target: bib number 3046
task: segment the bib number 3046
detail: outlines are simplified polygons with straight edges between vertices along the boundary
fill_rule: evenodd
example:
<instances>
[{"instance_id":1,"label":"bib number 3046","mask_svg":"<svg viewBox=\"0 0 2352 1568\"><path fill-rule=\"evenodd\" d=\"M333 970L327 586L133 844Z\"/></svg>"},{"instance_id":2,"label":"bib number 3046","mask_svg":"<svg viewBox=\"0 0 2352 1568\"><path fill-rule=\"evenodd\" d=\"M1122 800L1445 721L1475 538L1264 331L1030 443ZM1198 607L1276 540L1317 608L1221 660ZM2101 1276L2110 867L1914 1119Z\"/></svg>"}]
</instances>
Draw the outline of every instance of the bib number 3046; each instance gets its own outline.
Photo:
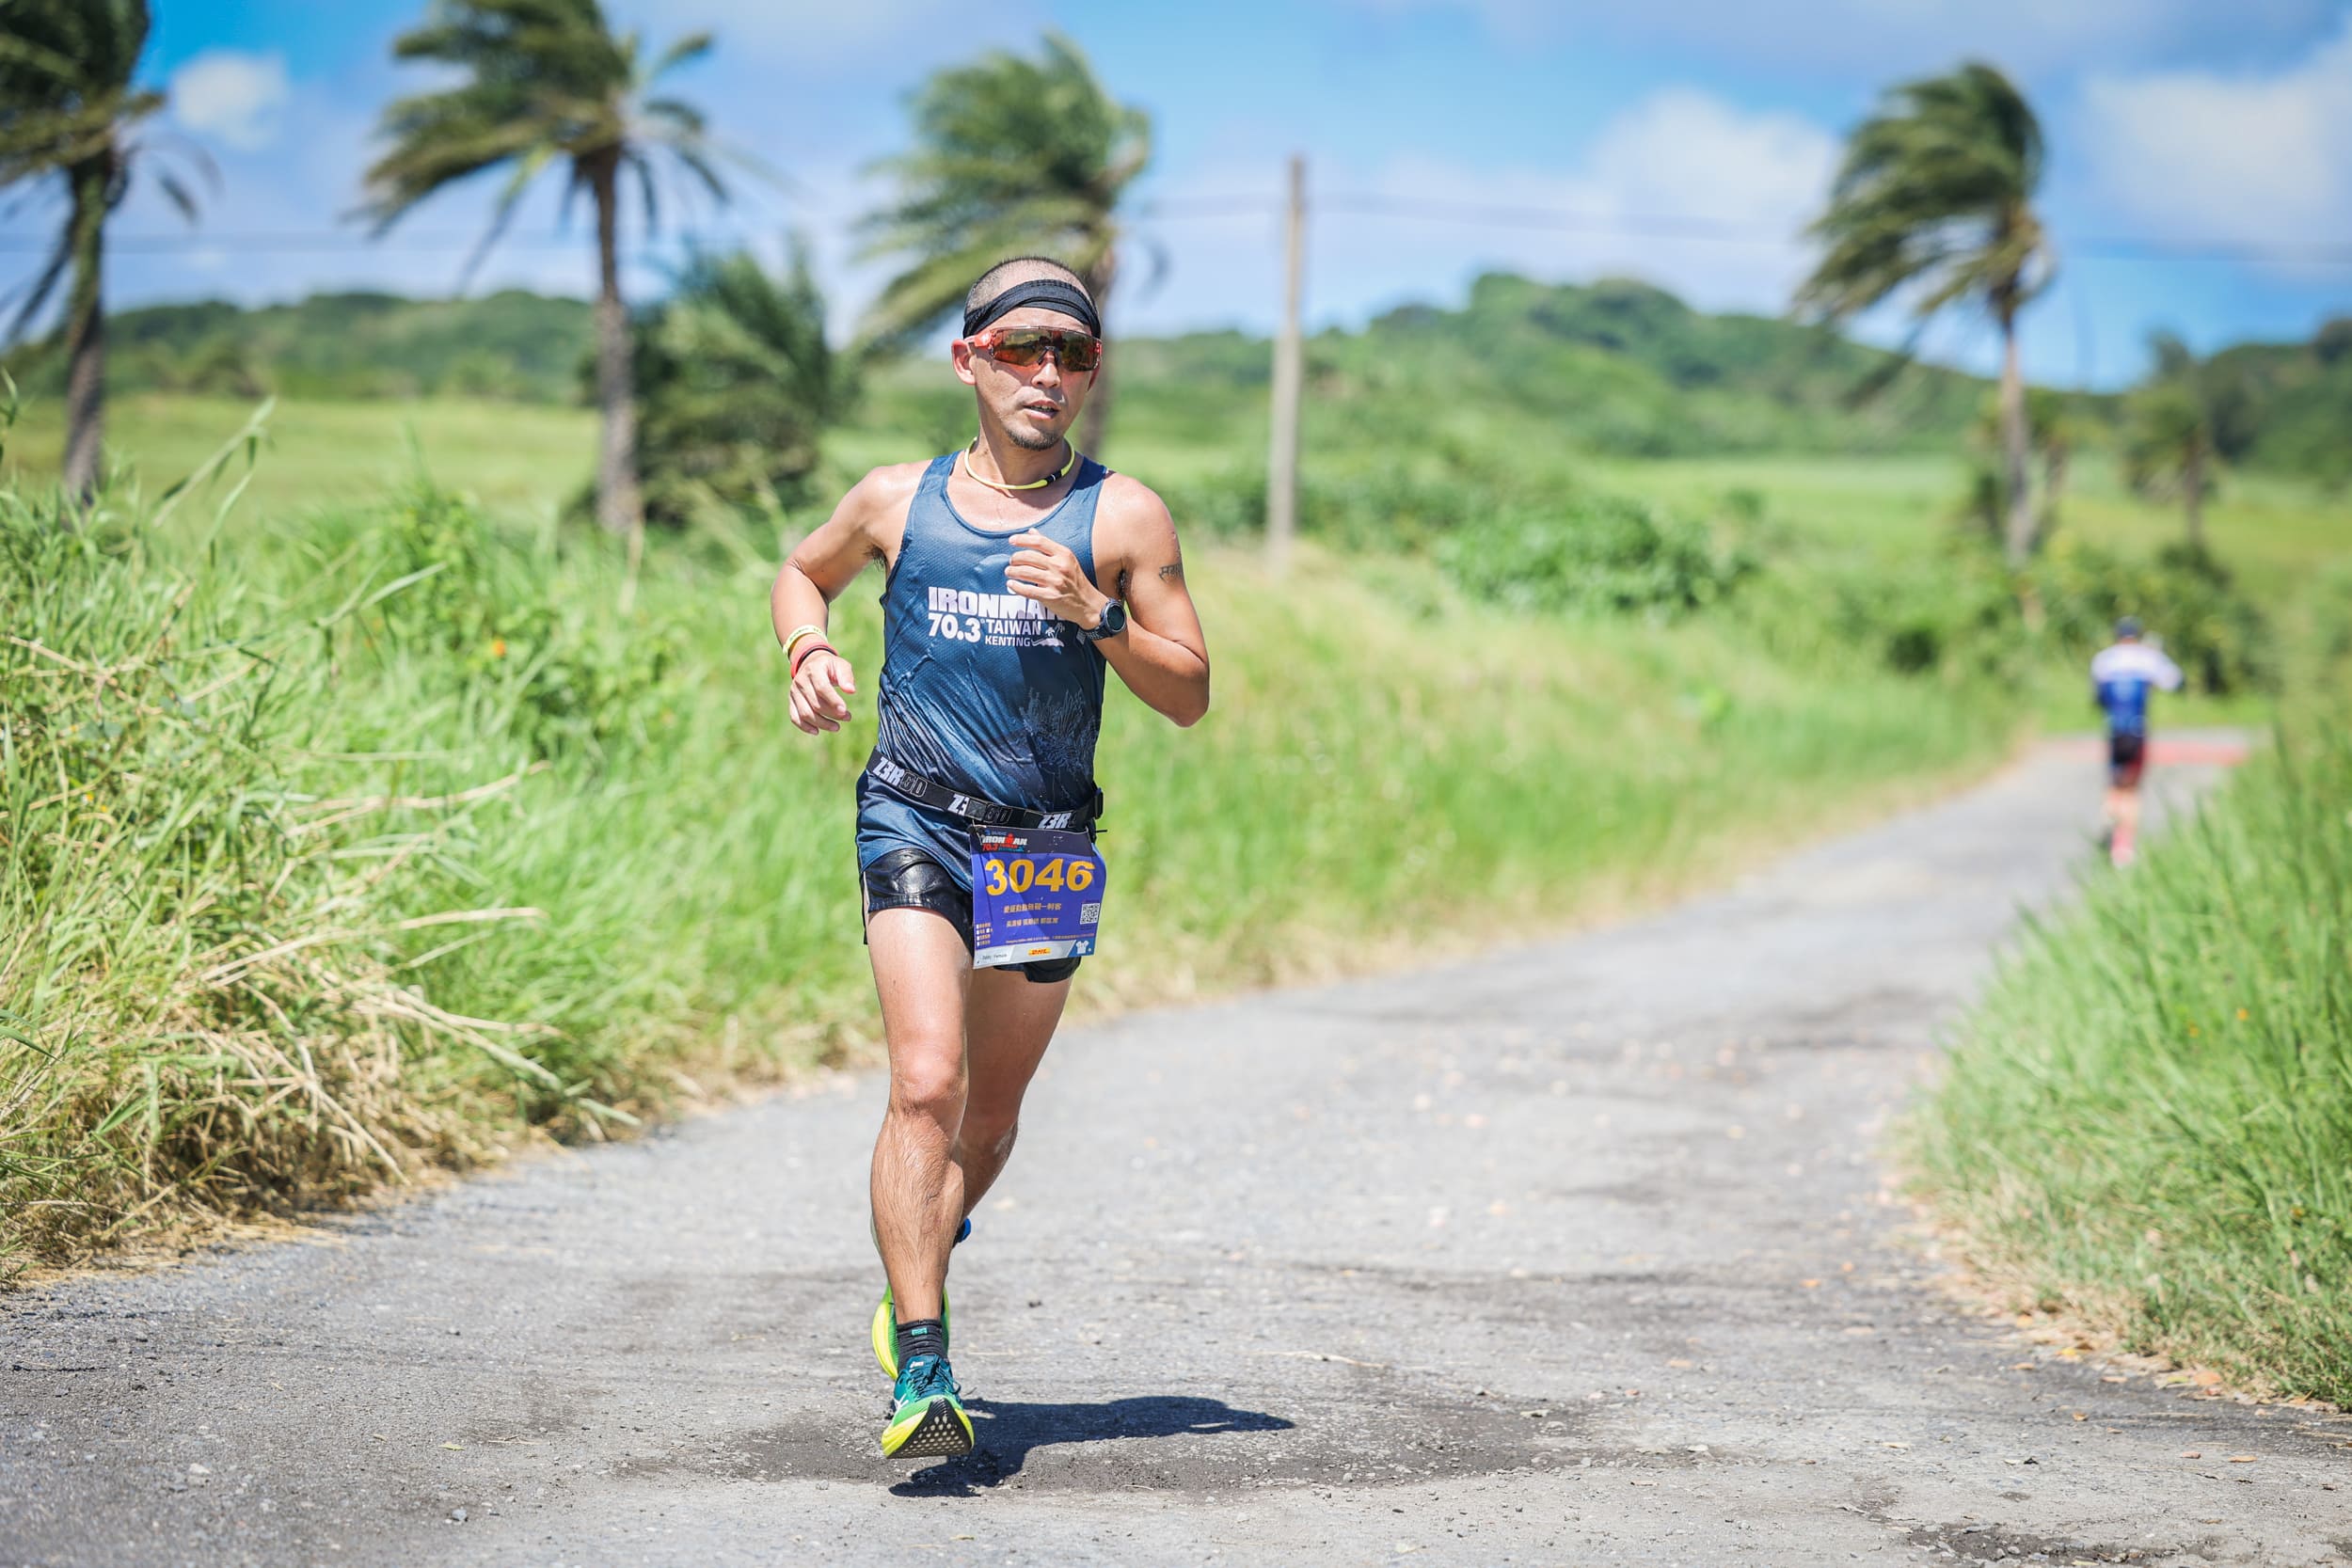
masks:
<instances>
[{"instance_id":1,"label":"bib number 3046","mask_svg":"<svg viewBox=\"0 0 2352 1568\"><path fill-rule=\"evenodd\" d=\"M974 898L974 966L978 969L1093 954L1105 884L1105 867L1087 832L1050 830L975 831L971 863Z\"/></svg>"}]
</instances>

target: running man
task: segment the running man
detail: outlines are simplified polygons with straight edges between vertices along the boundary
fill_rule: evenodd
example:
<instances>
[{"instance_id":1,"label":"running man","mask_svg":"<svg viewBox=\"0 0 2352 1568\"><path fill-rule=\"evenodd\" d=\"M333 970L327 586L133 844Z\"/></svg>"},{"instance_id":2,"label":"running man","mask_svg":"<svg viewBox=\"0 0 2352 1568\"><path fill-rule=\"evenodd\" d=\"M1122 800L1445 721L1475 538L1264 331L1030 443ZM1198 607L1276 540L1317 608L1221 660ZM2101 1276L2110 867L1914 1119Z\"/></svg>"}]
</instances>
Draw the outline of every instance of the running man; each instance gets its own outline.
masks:
<instances>
[{"instance_id":1,"label":"running man","mask_svg":"<svg viewBox=\"0 0 2352 1568\"><path fill-rule=\"evenodd\" d=\"M948 1361L948 1256L1013 1148L1023 1097L1052 1037L1105 899L1089 843L1103 806L1092 769L1108 664L1145 705L1188 727L1209 707L1210 667L1169 512L1149 488L1078 453L1066 437L1092 389L1104 353L1097 309L1079 275L1057 261L1027 256L994 265L971 287L951 368L975 393L979 436L964 451L872 469L788 556L771 593L772 622L789 662L791 720L812 736L839 730L859 689L850 664L826 640L828 606L874 561L884 564L884 641L876 748L857 786L856 850L864 885L865 930L890 1061L889 1099L870 1169L871 1221L888 1285L871 1328L875 1354L895 1382L882 1454L949 1458L971 1451L975 1436ZM1040 903L998 900L1031 888L1089 891L1053 917L1066 924L1006 953L1004 927L1035 919ZM982 892L976 950L975 864Z\"/></svg>"},{"instance_id":2,"label":"running man","mask_svg":"<svg viewBox=\"0 0 2352 1568\"><path fill-rule=\"evenodd\" d=\"M2114 643L2099 652L2090 662L2094 700L2107 717L2109 784L2106 799L2106 836L2111 862L2121 868L2134 860L2139 810L2138 788L2145 764L2148 736L2147 708L2150 689L2179 690L2184 673L2161 650L2141 641L2142 628L2137 619L2127 616L2117 621Z\"/></svg>"}]
</instances>

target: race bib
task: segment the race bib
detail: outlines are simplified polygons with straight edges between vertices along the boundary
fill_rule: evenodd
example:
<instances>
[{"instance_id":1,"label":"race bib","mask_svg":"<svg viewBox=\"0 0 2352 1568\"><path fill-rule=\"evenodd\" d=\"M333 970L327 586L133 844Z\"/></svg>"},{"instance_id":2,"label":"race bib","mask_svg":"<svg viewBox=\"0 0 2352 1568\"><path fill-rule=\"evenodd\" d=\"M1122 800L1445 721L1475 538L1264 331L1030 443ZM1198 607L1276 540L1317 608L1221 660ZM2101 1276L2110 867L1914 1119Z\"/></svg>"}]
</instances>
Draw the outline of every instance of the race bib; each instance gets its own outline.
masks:
<instances>
[{"instance_id":1,"label":"race bib","mask_svg":"<svg viewBox=\"0 0 2352 1568\"><path fill-rule=\"evenodd\" d=\"M974 967L977 969L1093 954L1104 890L1105 866L1085 832L975 829L972 853Z\"/></svg>"}]
</instances>

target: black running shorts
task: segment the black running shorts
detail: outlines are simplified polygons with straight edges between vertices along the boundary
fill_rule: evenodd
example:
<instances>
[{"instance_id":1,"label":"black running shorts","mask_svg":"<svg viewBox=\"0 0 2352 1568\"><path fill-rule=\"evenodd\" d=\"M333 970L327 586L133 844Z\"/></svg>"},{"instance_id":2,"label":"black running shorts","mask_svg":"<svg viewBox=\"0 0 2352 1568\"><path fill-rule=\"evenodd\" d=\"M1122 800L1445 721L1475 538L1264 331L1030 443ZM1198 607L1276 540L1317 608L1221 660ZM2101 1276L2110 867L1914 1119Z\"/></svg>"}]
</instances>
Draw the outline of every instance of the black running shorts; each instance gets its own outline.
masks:
<instances>
[{"instance_id":1,"label":"black running shorts","mask_svg":"<svg viewBox=\"0 0 2352 1568\"><path fill-rule=\"evenodd\" d=\"M2146 740L2144 736L2115 732L2109 738L2109 767L2111 786L2121 789L2136 788L2139 784L2144 767Z\"/></svg>"},{"instance_id":2,"label":"black running shorts","mask_svg":"<svg viewBox=\"0 0 2352 1568\"><path fill-rule=\"evenodd\" d=\"M866 917L886 909L911 908L930 911L947 920L960 934L969 951L974 942L971 895L936 860L918 848L889 850L862 869ZM1083 960L1076 957L992 967L1020 971L1032 983L1050 984L1071 979Z\"/></svg>"}]
</instances>

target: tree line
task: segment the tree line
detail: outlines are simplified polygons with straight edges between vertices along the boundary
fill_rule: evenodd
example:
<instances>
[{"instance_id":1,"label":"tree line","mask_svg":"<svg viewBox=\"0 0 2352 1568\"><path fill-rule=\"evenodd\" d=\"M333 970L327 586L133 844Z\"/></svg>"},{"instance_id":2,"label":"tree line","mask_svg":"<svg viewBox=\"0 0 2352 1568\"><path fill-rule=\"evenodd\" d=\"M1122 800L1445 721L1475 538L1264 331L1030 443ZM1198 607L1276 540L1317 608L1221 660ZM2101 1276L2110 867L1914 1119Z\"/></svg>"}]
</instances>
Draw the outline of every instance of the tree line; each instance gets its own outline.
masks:
<instances>
[{"instance_id":1,"label":"tree line","mask_svg":"<svg viewBox=\"0 0 2352 1568\"><path fill-rule=\"evenodd\" d=\"M691 257L666 299L632 318L620 291L621 234L630 218L651 234L678 199L733 200L735 181L775 176L714 135L707 116L668 84L672 73L716 47L707 32L652 48L636 32L616 32L598 0L432 0L421 22L394 40L395 59L437 68L441 85L387 104L352 216L380 237L449 187L485 176L501 181L491 220L465 270L469 277L543 175L592 210L595 274L593 393L601 422L593 510L607 531L632 535L647 515L678 516L703 493L766 500L815 466L817 434L847 406L849 361L826 344L823 303L801 251L774 277L748 257ZM2028 396L2018 359L2018 319L2057 276L2054 247L2036 206L2047 155L2039 119L2020 90L1994 66L1976 62L1894 87L1851 135L1824 211L1809 230L1821 254L1791 303L1798 316L1839 325L1895 301L1920 325L1949 309L1980 309L2003 339L1988 508L2010 562L2023 565L2048 537L2072 441L2060 399ZM910 146L881 163L896 195L858 224L862 256L897 266L860 330L860 347L907 347L953 315L970 278L1004 254L1041 250L1073 264L1104 304L1120 279L1126 195L1152 157L1150 117L1110 94L1073 42L1049 33L1033 57L998 51L934 74L912 99ZM151 178L190 222L217 173L199 150L152 130L167 95L136 81L152 23L149 0L0 0L0 192L63 196L55 245L18 302L10 336L23 333L62 288L67 428L63 483L85 496L99 483L104 425L104 225L140 178ZM2147 382L2126 401L2122 457L2136 483L2181 498L2195 545L2218 463L2245 450L2228 377L2165 337ZM1080 444L1099 451L1112 403L1106 384L1089 404Z\"/></svg>"}]
</instances>

